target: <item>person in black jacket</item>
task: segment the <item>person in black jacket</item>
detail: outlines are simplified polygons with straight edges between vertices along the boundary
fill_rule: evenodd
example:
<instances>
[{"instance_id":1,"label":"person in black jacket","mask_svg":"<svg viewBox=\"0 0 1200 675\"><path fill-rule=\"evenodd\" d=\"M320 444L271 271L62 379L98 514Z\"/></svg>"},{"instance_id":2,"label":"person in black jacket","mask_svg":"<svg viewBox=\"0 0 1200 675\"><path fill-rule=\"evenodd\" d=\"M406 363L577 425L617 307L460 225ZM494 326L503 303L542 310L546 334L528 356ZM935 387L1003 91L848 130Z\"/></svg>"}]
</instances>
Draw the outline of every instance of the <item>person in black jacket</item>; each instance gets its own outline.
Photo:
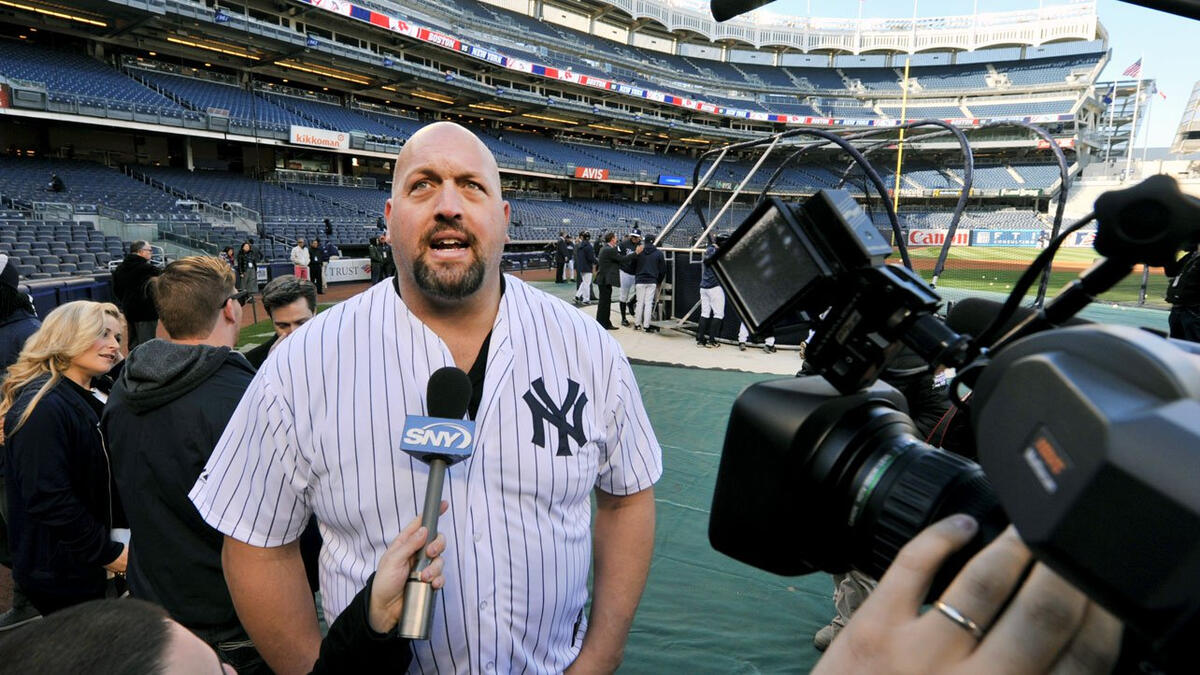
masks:
<instances>
[{"instance_id":1,"label":"person in black jacket","mask_svg":"<svg viewBox=\"0 0 1200 675\"><path fill-rule=\"evenodd\" d=\"M598 271L599 297L597 308L597 321L608 330L614 330L618 328L611 323L611 303L613 286L620 286L620 266L627 261L631 261L637 256L633 250L623 256L616 246L617 237L615 233L609 232L603 235L601 243L602 247L598 257Z\"/></svg>"},{"instance_id":2,"label":"person in black jacket","mask_svg":"<svg viewBox=\"0 0 1200 675\"><path fill-rule=\"evenodd\" d=\"M262 260L262 256L253 246L253 242L248 240L242 243L236 256L237 289L255 294L258 290L257 266Z\"/></svg>"},{"instance_id":3,"label":"person in black jacket","mask_svg":"<svg viewBox=\"0 0 1200 675\"><path fill-rule=\"evenodd\" d=\"M139 600L100 600L82 604L63 611L0 642L0 663L13 672L30 673L120 672L135 675L188 672L231 673L231 669L220 661L218 654L155 605ZM320 644L319 656L311 671L312 675L404 671L412 661L410 641L393 634L403 609L404 589L417 554L428 536L417 517L404 528L381 557L377 570L335 621ZM444 586L442 553L445 548L445 535L440 533L434 542L424 548L431 562L419 576L437 590Z\"/></svg>"},{"instance_id":4,"label":"person in black jacket","mask_svg":"<svg viewBox=\"0 0 1200 675\"><path fill-rule=\"evenodd\" d=\"M319 238L313 238L310 244L310 260L309 264L310 278L320 295L325 292L325 285L323 277L324 265L327 259L324 249Z\"/></svg>"},{"instance_id":5,"label":"person in black jacket","mask_svg":"<svg viewBox=\"0 0 1200 675\"><path fill-rule=\"evenodd\" d=\"M16 268L7 255L0 254L0 372L15 362L26 340L40 327L41 323L37 317L28 295L19 291L19 277Z\"/></svg>"},{"instance_id":6,"label":"person in black jacket","mask_svg":"<svg viewBox=\"0 0 1200 675\"><path fill-rule=\"evenodd\" d=\"M667 267L665 256L652 242L652 237L648 237L646 242L636 249L638 257L636 262L635 285L637 296L637 309L634 319L634 329L648 332L658 332L659 328L650 324L658 288L665 278Z\"/></svg>"},{"instance_id":7,"label":"person in black jacket","mask_svg":"<svg viewBox=\"0 0 1200 675\"><path fill-rule=\"evenodd\" d=\"M148 290L148 281L159 274L160 270L151 263L152 250L147 241L139 240L132 243L129 250L120 264L112 273L113 294L118 306L124 313L128 326L128 349L132 350L142 343L155 337L158 317Z\"/></svg>"},{"instance_id":8,"label":"person in black jacket","mask_svg":"<svg viewBox=\"0 0 1200 675\"><path fill-rule=\"evenodd\" d=\"M555 283L564 283L564 268L567 262L568 256L568 244L565 232L561 231L558 234L558 239L554 242L553 247L555 270Z\"/></svg>"},{"instance_id":9,"label":"person in black jacket","mask_svg":"<svg viewBox=\"0 0 1200 675\"><path fill-rule=\"evenodd\" d=\"M113 474L136 544L130 553L128 576L131 596L160 604L179 622L213 647L242 673L266 672L264 664L240 624L224 580L221 563L222 535L203 522L187 497L255 372L243 355L232 349L238 338L243 304L249 293L235 290L234 275L215 257L195 256L173 261L154 282L154 296L167 338L154 340L131 353L109 397L100 425L112 457Z\"/></svg>"},{"instance_id":10,"label":"person in black jacket","mask_svg":"<svg viewBox=\"0 0 1200 675\"><path fill-rule=\"evenodd\" d=\"M622 318L621 322L622 326L630 326L627 315L634 315L636 310L635 276L636 270L636 255L628 255L635 254L637 247L641 245L642 238L640 230L634 228L618 247L618 251L623 261L620 265L620 284L619 303Z\"/></svg>"},{"instance_id":11,"label":"person in black jacket","mask_svg":"<svg viewBox=\"0 0 1200 675\"><path fill-rule=\"evenodd\" d=\"M0 374L16 361L26 341L41 325L28 296L18 289L19 279L16 267L6 255L0 254ZM14 584L12 594L12 607L0 616L0 632L17 627L41 616L20 590L19 585ZM0 461L0 565L12 568L12 558L7 535L7 493L4 483L3 461Z\"/></svg>"},{"instance_id":12,"label":"person in black jacket","mask_svg":"<svg viewBox=\"0 0 1200 675\"><path fill-rule=\"evenodd\" d=\"M577 306L591 304L591 289L594 271L597 260L594 250L590 241L590 232L584 231L579 234L580 242L575 251L575 268L580 282L575 294L575 302Z\"/></svg>"},{"instance_id":13,"label":"person in black jacket","mask_svg":"<svg viewBox=\"0 0 1200 675\"><path fill-rule=\"evenodd\" d=\"M1189 253L1183 258L1179 274L1171 279L1165 298L1172 306L1169 315L1170 337L1196 342L1200 342L1200 248Z\"/></svg>"},{"instance_id":14,"label":"person in black jacket","mask_svg":"<svg viewBox=\"0 0 1200 675\"><path fill-rule=\"evenodd\" d=\"M34 606L44 615L84 601L106 597L106 572L125 573L128 548L112 537L113 527L120 524L120 505L111 485L109 459L98 427L101 402L90 392L91 380L108 372L119 360L123 324L116 305L77 300L56 308L27 342L0 390L0 440L4 445L5 476L9 514L9 537L13 552L13 576Z\"/></svg>"}]
</instances>

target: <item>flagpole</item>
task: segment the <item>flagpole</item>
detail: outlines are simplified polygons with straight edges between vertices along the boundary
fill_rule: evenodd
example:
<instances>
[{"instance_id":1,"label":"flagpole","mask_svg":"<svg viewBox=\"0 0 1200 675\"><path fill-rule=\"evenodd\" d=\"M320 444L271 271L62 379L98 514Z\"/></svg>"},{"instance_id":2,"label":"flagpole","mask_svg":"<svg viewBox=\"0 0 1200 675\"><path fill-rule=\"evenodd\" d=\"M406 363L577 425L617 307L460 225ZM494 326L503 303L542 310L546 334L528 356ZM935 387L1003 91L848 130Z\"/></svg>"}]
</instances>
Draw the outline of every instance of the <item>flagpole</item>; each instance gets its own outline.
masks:
<instances>
[{"instance_id":1,"label":"flagpole","mask_svg":"<svg viewBox=\"0 0 1200 675\"><path fill-rule=\"evenodd\" d=\"M1113 83L1110 87L1110 100L1108 104L1110 118L1109 123L1108 141L1105 156L1105 165L1109 162L1112 147L1113 137L1115 133L1114 119L1117 93L1116 92L1116 83L1115 79ZM1106 168L1105 172L1108 176L1108 171Z\"/></svg>"},{"instance_id":2,"label":"flagpole","mask_svg":"<svg viewBox=\"0 0 1200 675\"><path fill-rule=\"evenodd\" d=\"M1153 104L1153 101L1157 92L1157 86L1155 86L1155 92L1148 95L1147 108L1144 122L1149 130ZM1144 134L1142 154L1141 160L1143 171L1145 170L1145 165L1148 147L1149 137L1149 133Z\"/></svg>"},{"instance_id":3,"label":"flagpole","mask_svg":"<svg viewBox=\"0 0 1200 675\"><path fill-rule=\"evenodd\" d=\"M1138 62L1139 68L1137 74L1137 84L1135 92L1134 107L1129 136L1127 143L1127 153L1125 171L1125 176L1126 180L1130 180L1130 174L1133 154L1135 150L1135 138L1137 130L1138 113L1140 106L1140 97L1142 77L1142 73L1144 69L1144 57L1140 57Z\"/></svg>"}]
</instances>

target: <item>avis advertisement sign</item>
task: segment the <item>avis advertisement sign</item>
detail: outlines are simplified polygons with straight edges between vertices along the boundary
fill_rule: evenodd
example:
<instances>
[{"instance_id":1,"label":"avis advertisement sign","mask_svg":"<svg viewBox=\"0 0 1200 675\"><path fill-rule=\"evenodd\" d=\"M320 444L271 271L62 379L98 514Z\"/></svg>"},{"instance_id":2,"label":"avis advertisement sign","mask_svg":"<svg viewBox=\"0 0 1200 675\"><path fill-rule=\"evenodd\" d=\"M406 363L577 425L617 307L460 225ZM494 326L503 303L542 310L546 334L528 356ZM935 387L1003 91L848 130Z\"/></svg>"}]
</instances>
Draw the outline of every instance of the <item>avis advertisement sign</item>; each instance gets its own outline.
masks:
<instances>
[{"instance_id":1,"label":"avis advertisement sign","mask_svg":"<svg viewBox=\"0 0 1200 675\"><path fill-rule=\"evenodd\" d=\"M291 125L289 135L292 144L332 149L349 149L349 135L342 132Z\"/></svg>"},{"instance_id":2,"label":"avis advertisement sign","mask_svg":"<svg viewBox=\"0 0 1200 675\"><path fill-rule=\"evenodd\" d=\"M915 229L908 232L906 242L908 246L940 246L945 243L949 230L943 229ZM970 230L957 230L952 241L952 246L970 246Z\"/></svg>"},{"instance_id":3,"label":"avis advertisement sign","mask_svg":"<svg viewBox=\"0 0 1200 675\"><path fill-rule=\"evenodd\" d=\"M604 180L608 178L609 174L608 169L589 167L579 167L577 166L574 171L574 178L597 180Z\"/></svg>"}]
</instances>

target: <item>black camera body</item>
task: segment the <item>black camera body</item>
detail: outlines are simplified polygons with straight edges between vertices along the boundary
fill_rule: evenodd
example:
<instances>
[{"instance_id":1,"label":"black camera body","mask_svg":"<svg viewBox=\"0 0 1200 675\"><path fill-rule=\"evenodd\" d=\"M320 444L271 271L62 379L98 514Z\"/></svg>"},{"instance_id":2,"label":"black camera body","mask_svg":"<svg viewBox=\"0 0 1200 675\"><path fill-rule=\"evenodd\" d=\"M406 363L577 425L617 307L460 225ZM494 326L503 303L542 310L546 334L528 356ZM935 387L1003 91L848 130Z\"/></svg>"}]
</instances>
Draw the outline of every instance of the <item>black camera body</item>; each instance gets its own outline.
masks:
<instances>
[{"instance_id":1,"label":"black camera body","mask_svg":"<svg viewBox=\"0 0 1200 675\"><path fill-rule=\"evenodd\" d=\"M1159 178L1098 200L1100 241L1121 254L1092 269L1045 309L1013 328L994 351L949 328L935 313L941 298L910 270L887 264L879 254L878 232L864 233L865 214L845 195L819 193L798 207L771 199L758 208L709 261L736 307L755 332L783 313L798 310L821 316L807 354L819 377L791 378L754 384L740 395L731 413L713 499L708 536L714 548L741 561L781 575L858 570L879 578L902 546L924 527L951 513L971 513L982 525L974 540L941 570L928 597L935 599L967 560L1012 521L1035 555L1127 623L1161 663L1174 667L1193 663L1192 646L1200 636L1200 384L1200 357L1190 346L1135 329L1093 324L1048 330L1124 274L1137 260L1138 245L1160 264L1165 254L1194 244L1200 230L1195 204ZM980 463L931 447L918 436L900 392L875 380L903 343L932 365L960 369L956 387L972 386L968 414ZM803 288L782 286L783 279L806 280ZM1146 213L1159 213L1160 223L1140 222ZM778 275L763 265L793 265ZM773 242L777 250L764 254L762 242Z\"/></svg>"}]
</instances>

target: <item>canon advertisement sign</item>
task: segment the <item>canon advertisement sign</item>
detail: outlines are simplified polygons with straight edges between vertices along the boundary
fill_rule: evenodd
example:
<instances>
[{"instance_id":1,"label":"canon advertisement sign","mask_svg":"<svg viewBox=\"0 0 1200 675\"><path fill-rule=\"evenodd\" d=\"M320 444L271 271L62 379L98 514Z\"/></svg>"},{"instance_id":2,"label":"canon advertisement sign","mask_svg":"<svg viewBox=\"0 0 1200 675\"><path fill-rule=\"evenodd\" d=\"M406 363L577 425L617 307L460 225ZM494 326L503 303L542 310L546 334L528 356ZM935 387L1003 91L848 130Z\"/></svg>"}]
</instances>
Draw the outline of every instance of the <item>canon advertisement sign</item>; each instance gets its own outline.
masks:
<instances>
[{"instance_id":1,"label":"canon advertisement sign","mask_svg":"<svg viewBox=\"0 0 1200 675\"><path fill-rule=\"evenodd\" d=\"M907 240L907 246L940 246L944 244L949 231L944 229L915 229L908 231ZM960 230L955 233L952 244L954 246L970 246L970 230Z\"/></svg>"}]
</instances>

